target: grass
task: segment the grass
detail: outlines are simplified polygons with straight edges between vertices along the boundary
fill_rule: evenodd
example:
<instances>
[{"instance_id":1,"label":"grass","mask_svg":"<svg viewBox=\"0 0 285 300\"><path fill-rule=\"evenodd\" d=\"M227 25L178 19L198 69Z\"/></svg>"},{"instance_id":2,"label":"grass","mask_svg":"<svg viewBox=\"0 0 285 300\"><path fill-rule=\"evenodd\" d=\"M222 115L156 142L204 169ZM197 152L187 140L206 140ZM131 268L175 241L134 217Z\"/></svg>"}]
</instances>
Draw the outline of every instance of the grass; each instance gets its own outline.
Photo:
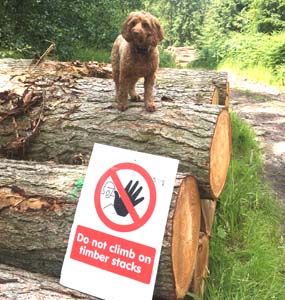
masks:
<instances>
[{"instance_id":1,"label":"grass","mask_svg":"<svg viewBox=\"0 0 285 300\"><path fill-rule=\"evenodd\" d=\"M0 59L8 58L19 59L23 58L26 56L22 53L24 52L18 51L0 49Z\"/></svg>"},{"instance_id":2,"label":"grass","mask_svg":"<svg viewBox=\"0 0 285 300\"><path fill-rule=\"evenodd\" d=\"M177 66L175 60L175 56L174 56L169 53L168 53L162 49L161 48L159 52L160 56L160 67L163 68L177 68Z\"/></svg>"},{"instance_id":3,"label":"grass","mask_svg":"<svg viewBox=\"0 0 285 300\"><path fill-rule=\"evenodd\" d=\"M285 299L285 248L280 227L281 218L280 209L275 198L268 187L264 183L261 178L262 168L261 152L257 143L252 129L232 113L233 139L233 148L232 159L226 186L221 198L218 203L216 218L213 230L213 237L210 244L210 268L211 273L207 281L206 299L216 300L252 300Z\"/></svg>"},{"instance_id":4,"label":"grass","mask_svg":"<svg viewBox=\"0 0 285 300\"><path fill-rule=\"evenodd\" d=\"M237 61L232 61L228 59L219 64L217 68L219 70L223 69L232 71L232 72L236 74L252 80L281 88L284 87L284 83L276 76L272 70L267 67L260 65L255 65L244 67Z\"/></svg>"},{"instance_id":5,"label":"grass","mask_svg":"<svg viewBox=\"0 0 285 300\"><path fill-rule=\"evenodd\" d=\"M70 56L70 60L89 61L95 61L99 62L110 63L111 50L91 48L76 48L71 52Z\"/></svg>"},{"instance_id":6,"label":"grass","mask_svg":"<svg viewBox=\"0 0 285 300\"><path fill-rule=\"evenodd\" d=\"M110 63L111 50L97 49L85 48L81 48L79 49L74 49L71 55L71 60L89 61L94 60L100 62ZM175 58L170 54L166 52L162 49L161 48L159 52L160 54L160 67L165 67L172 68L176 67Z\"/></svg>"},{"instance_id":7,"label":"grass","mask_svg":"<svg viewBox=\"0 0 285 300\"><path fill-rule=\"evenodd\" d=\"M95 61L105 63L111 63L111 49L103 49L91 48L83 47L79 45L77 47L76 45L71 49L69 48L65 50L65 52L58 56L58 54L54 53L54 59L68 61L72 61L76 60L83 61ZM175 61L175 57L169 53L168 53L162 48L159 49L160 63L160 68L173 68L177 67ZM27 52L15 50L16 51L2 50L0 48L0 58L17 58L15 59L22 58L30 58L31 56Z\"/></svg>"},{"instance_id":8,"label":"grass","mask_svg":"<svg viewBox=\"0 0 285 300\"><path fill-rule=\"evenodd\" d=\"M201 47L198 59L190 64L190 67L203 68L207 69L226 68L236 73L257 81L278 87L285 87L285 32L276 32L271 34L267 34L246 32L241 33L231 32L226 36L222 36L218 39L215 38L206 40L199 46Z\"/></svg>"}]
</instances>

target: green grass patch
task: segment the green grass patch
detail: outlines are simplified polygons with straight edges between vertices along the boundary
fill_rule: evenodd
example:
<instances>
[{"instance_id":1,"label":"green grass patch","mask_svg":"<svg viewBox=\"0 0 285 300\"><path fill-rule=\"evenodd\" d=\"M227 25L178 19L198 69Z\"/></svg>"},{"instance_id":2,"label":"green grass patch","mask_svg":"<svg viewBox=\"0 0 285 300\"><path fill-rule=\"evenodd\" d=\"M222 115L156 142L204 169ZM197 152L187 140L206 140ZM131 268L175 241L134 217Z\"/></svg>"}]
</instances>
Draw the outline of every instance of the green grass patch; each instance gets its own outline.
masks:
<instances>
[{"instance_id":1,"label":"green grass patch","mask_svg":"<svg viewBox=\"0 0 285 300\"><path fill-rule=\"evenodd\" d=\"M64 56L58 56L56 55L52 58L59 60L69 61L73 61L78 60L83 62L88 61L95 61L105 63L111 63L111 49L103 49L91 48L83 47L79 45L72 48L65 49L65 53ZM160 61L160 67L169 68L176 68L175 57L169 53L168 53L161 48L159 49ZM0 58L13 58L17 59L30 57L30 55L26 55L25 51L16 50L18 51L0 50Z\"/></svg>"},{"instance_id":2,"label":"green grass patch","mask_svg":"<svg viewBox=\"0 0 285 300\"><path fill-rule=\"evenodd\" d=\"M224 69L222 70L227 70L231 71L236 74L252 80L280 88L284 87L285 83L284 80L279 78L273 70L260 64L246 66L246 67L242 65L239 61L235 61L234 59L226 59L226 60L220 63L217 68L219 70Z\"/></svg>"},{"instance_id":3,"label":"green grass patch","mask_svg":"<svg viewBox=\"0 0 285 300\"><path fill-rule=\"evenodd\" d=\"M28 57L31 49L31 47L27 45L26 46L21 48L19 47L15 47L15 49L0 49L0 59L4 58L8 58L19 59Z\"/></svg>"},{"instance_id":4,"label":"green grass patch","mask_svg":"<svg viewBox=\"0 0 285 300\"><path fill-rule=\"evenodd\" d=\"M105 63L110 63L111 51L110 49L103 49L89 48L85 48L81 47L79 48L75 48L71 50L69 55L68 60L72 60L87 61L95 61Z\"/></svg>"},{"instance_id":5,"label":"green grass patch","mask_svg":"<svg viewBox=\"0 0 285 300\"><path fill-rule=\"evenodd\" d=\"M192 62L189 67L194 68L214 69L221 68L228 69L236 73L257 81L272 85L279 87L285 87L285 32L276 32L272 34L258 33L241 33L233 32L223 36L218 39L216 38L205 40L200 46L198 59Z\"/></svg>"},{"instance_id":6,"label":"green grass patch","mask_svg":"<svg viewBox=\"0 0 285 300\"><path fill-rule=\"evenodd\" d=\"M176 68L175 56L174 56L167 52L162 49L159 49L160 61L160 67L163 68Z\"/></svg>"},{"instance_id":7,"label":"green grass patch","mask_svg":"<svg viewBox=\"0 0 285 300\"><path fill-rule=\"evenodd\" d=\"M285 86L285 33L275 33L271 35L267 34L252 34L248 33L246 34L234 33L225 42L220 49L222 56L220 63L223 67L228 66L237 73L244 75L245 77L254 79L258 81L281 87Z\"/></svg>"},{"instance_id":8,"label":"green grass patch","mask_svg":"<svg viewBox=\"0 0 285 300\"><path fill-rule=\"evenodd\" d=\"M233 113L231 115L233 130L233 148L232 159L225 189L219 201L213 231L213 237L210 244L210 275L207 281L206 299L216 300L252 300L285 299L285 287L284 283L285 273L285 248L280 227L281 219L280 208L277 201L270 191L269 187L265 185L261 177L263 164L262 166L261 152L255 138L253 130Z\"/></svg>"},{"instance_id":9,"label":"green grass patch","mask_svg":"<svg viewBox=\"0 0 285 300\"><path fill-rule=\"evenodd\" d=\"M68 60L90 61L96 61L100 62L109 63L111 62L111 49L107 49L85 48L81 47L79 48L75 48L70 51L68 56ZM172 68L176 68L175 57L161 49L160 49L159 53L160 57L160 67Z\"/></svg>"}]
</instances>

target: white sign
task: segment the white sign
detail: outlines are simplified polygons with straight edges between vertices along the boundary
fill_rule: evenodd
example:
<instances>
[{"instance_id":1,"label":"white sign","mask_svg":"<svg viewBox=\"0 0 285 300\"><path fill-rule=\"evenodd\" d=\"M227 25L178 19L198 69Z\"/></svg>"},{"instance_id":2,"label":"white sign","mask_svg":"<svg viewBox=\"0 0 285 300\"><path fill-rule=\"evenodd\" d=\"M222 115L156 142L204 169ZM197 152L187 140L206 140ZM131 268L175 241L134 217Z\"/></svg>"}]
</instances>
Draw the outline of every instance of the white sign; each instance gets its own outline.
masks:
<instances>
[{"instance_id":1,"label":"white sign","mask_svg":"<svg viewBox=\"0 0 285 300\"><path fill-rule=\"evenodd\" d=\"M165 228L179 161L173 159L107 146L95 143L78 204L62 269L60 283L65 286L75 289L106 300L151 300L153 292Z\"/></svg>"}]
</instances>

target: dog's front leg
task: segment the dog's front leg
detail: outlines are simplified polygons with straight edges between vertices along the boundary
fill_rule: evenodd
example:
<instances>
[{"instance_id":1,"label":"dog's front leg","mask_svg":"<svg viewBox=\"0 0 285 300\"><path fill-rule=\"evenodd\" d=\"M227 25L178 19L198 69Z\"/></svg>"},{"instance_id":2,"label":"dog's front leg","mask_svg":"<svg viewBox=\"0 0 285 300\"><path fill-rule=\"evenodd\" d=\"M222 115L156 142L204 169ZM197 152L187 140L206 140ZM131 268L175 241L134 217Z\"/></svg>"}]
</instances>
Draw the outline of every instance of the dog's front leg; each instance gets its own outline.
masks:
<instances>
[{"instance_id":1,"label":"dog's front leg","mask_svg":"<svg viewBox=\"0 0 285 300\"><path fill-rule=\"evenodd\" d=\"M118 86L118 93L116 98L118 105L119 110L124 111L128 108L128 95L129 85L127 80L125 76L120 76L120 80Z\"/></svg>"},{"instance_id":2,"label":"dog's front leg","mask_svg":"<svg viewBox=\"0 0 285 300\"><path fill-rule=\"evenodd\" d=\"M155 82L155 74L152 74L152 75L145 77L144 86L144 99L146 110L150 112L154 112L156 109L153 98L153 89Z\"/></svg>"},{"instance_id":3,"label":"dog's front leg","mask_svg":"<svg viewBox=\"0 0 285 300\"><path fill-rule=\"evenodd\" d=\"M139 95L136 91L135 85L136 87L136 83L138 80L139 79L135 77L135 78L130 79L129 84L129 94L131 98L132 101L140 101L140 99L141 99Z\"/></svg>"}]
</instances>

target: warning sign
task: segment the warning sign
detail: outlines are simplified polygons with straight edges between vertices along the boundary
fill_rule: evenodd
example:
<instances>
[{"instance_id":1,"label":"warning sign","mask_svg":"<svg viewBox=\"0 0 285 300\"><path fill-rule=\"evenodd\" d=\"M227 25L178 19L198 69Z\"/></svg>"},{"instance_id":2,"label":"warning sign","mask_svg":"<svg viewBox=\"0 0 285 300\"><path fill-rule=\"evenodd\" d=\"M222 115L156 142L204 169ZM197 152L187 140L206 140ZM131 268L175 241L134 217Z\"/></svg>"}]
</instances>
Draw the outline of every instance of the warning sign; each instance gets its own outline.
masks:
<instances>
[{"instance_id":1,"label":"warning sign","mask_svg":"<svg viewBox=\"0 0 285 300\"><path fill-rule=\"evenodd\" d=\"M103 145L95 144L90 161L74 219L61 275L60 283L69 287L106 300L116 300L127 299L150 300L152 297L166 222L178 165L178 161L173 159Z\"/></svg>"}]
</instances>

